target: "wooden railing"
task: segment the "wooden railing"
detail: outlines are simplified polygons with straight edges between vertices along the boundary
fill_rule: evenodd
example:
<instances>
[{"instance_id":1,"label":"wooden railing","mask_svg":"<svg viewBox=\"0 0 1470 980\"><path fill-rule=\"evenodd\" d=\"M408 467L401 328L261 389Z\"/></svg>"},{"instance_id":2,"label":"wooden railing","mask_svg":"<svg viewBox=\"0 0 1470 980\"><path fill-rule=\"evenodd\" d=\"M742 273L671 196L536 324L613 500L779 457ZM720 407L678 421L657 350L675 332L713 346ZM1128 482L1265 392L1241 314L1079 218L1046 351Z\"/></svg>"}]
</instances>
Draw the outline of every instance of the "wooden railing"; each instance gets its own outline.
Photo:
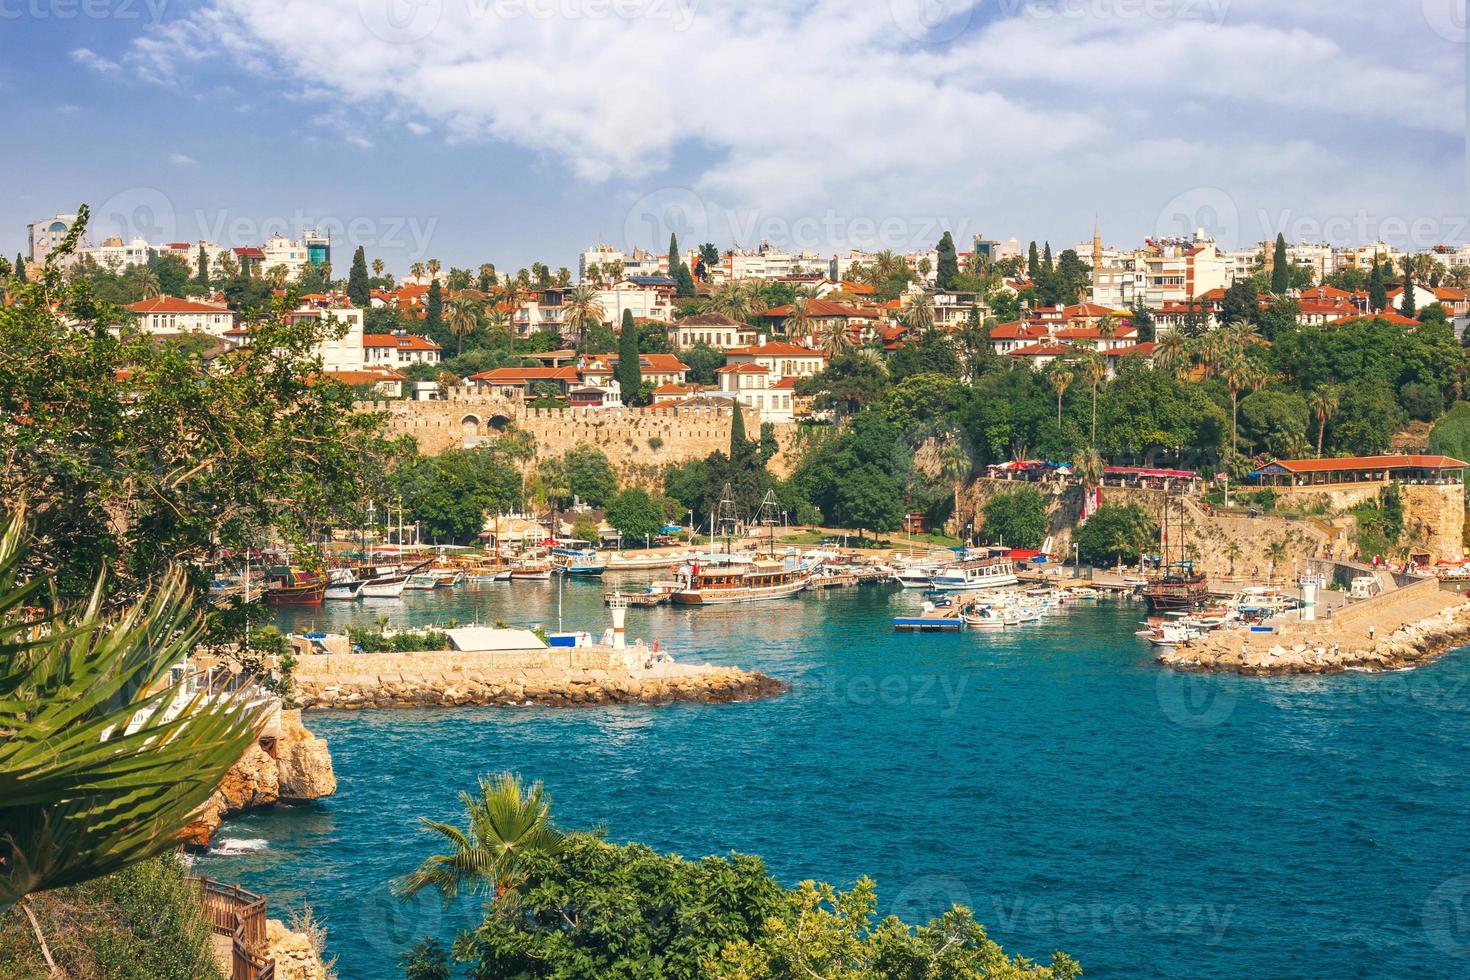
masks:
<instances>
[{"instance_id":1,"label":"wooden railing","mask_svg":"<svg viewBox=\"0 0 1470 980\"><path fill-rule=\"evenodd\" d=\"M215 934L230 937L232 941L232 965L231 980L275 980L275 963L271 957L257 952L266 948L266 900L234 885L225 885L200 877L190 876L186 879L200 889L201 904Z\"/></svg>"}]
</instances>

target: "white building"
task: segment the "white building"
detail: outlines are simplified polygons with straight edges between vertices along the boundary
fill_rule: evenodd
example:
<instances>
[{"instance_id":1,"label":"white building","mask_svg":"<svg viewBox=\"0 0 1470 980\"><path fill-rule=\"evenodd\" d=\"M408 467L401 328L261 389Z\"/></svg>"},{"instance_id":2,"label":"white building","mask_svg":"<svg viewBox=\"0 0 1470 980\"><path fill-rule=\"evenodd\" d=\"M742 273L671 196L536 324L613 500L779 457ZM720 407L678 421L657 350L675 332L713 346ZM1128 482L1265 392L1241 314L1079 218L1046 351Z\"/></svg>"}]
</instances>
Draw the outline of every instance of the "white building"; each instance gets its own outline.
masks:
<instances>
[{"instance_id":1,"label":"white building","mask_svg":"<svg viewBox=\"0 0 1470 980\"><path fill-rule=\"evenodd\" d=\"M597 291L597 299L603 309L605 325L620 325L624 311L630 311L635 319L651 319L670 323L673 319L673 281L663 277L638 277L628 278Z\"/></svg>"},{"instance_id":2,"label":"white building","mask_svg":"<svg viewBox=\"0 0 1470 980\"><path fill-rule=\"evenodd\" d=\"M140 301L127 307L136 317L136 324L139 330L150 334L203 333L222 338L235 328L235 314L225 306L189 299L162 296Z\"/></svg>"},{"instance_id":3,"label":"white building","mask_svg":"<svg viewBox=\"0 0 1470 980\"><path fill-rule=\"evenodd\" d=\"M721 350L754 345L759 342L759 333L755 326L739 322L717 313L703 313L677 320L668 330L669 344L675 349L687 349L702 343Z\"/></svg>"},{"instance_id":4,"label":"white building","mask_svg":"<svg viewBox=\"0 0 1470 980\"><path fill-rule=\"evenodd\" d=\"M336 329L328 329L317 350L322 362L323 370L331 372L349 372L362 371L366 366L364 339L364 313L363 309L350 307L334 308L305 307L289 314L293 321L304 319L319 319L333 325Z\"/></svg>"},{"instance_id":5,"label":"white building","mask_svg":"<svg viewBox=\"0 0 1470 980\"><path fill-rule=\"evenodd\" d=\"M759 410L761 422L784 423L793 421L796 378L782 378L774 375L764 366L753 363L729 364L716 371L720 395L739 402L742 406Z\"/></svg>"},{"instance_id":6,"label":"white building","mask_svg":"<svg viewBox=\"0 0 1470 980\"><path fill-rule=\"evenodd\" d=\"M27 225L28 257L29 261L42 264L49 254L65 237L76 220L76 214L58 214Z\"/></svg>"},{"instance_id":7,"label":"white building","mask_svg":"<svg viewBox=\"0 0 1470 980\"><path fill-rule=\"evenodd\" d=\"M802 378L817 375L826 368L827 356L819 351L784 342L767 342L756 346L732 349L726 352L726 367L749 364L761 366L776 378Z\"/></svg>"},{"instance_id":8,"label":"white building","mask_svg":"<svg viewBox=\"0 0 1470 980\"><path fill-rule=\"evenodd\" d=\"M416 364L439 364L443 355L441 346L425 337L400 330L386 334L367 334L363 335L364 361L368 368L383 367L395 369Z\"/></svg>"},{"instance_id":9,"label":"white building","mask_svg":"<svg viewBox=\"0 0 1470 980\"><path fill-rule=\"evenodd\" d=\"M288 279L298 279L308 265L321 265L330 261L330 238L314 231L306 231L300 239L289 240L279 233L275 233L261 246L263 271L267 273L276 266L285 266Z\"/></svg>"}]
</instances>

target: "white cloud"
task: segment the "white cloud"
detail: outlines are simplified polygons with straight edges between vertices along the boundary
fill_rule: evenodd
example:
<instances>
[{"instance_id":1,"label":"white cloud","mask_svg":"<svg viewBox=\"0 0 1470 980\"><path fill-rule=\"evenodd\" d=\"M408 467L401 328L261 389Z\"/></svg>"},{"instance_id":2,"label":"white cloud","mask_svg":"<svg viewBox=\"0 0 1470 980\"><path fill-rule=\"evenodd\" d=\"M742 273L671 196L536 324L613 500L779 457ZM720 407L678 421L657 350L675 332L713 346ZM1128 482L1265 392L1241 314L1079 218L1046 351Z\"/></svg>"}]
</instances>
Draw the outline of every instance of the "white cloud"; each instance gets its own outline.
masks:
<instances>
[{"instance_id":1,"label":"white cloud","mask_svg":"<svg viewBox=\"0 0 1470 980\"><path fill-rule=\"evenodd\" d=\"M85 47L80 47L71 51L70 55L73 61L95 71L102 72L116 72L120 67L118 63L102 56Z\"/></svg>"},{"instance_id":2,"label":"white cloud","mask_svg":"<svg viewBox=\"0 0 1470 980\"><path fill-rule=\"evenodd\" d=\"M1346 209L1361 194L1421 173L1423 152L1465 124L1458 46L1443 41L1425 21L1370 0L991 0L932 25L945 44L923 44L920 15L934 0L701 3L691 0L421 0L206 0L200 7L135 42L128 59L143 76L165 82L216 58L333 103L330 127L345 141L368 148L372 123L411 117L410 133L440 129L450 141L502 141L557 159L582 181L610 181L631 200L669 185L688 184L708 213L759 232L765 222L835 214L839 225L896 217L919 225L932 216L974 234L982 217L1003 212L1016 225L1021 200L1050 215L1070 208L1082 233L1097 209L1152 228L1155 209L1188 188L1226 186L1244 213L1297 196L1329 211ZM852 239L840 231L813 233L814 246ZM1443 179L1426 195L1432 207L1447 199ZM1372 167L1347 165L1353 154L1371 154Z\"/></svg>"},{"instance_id":3,"label":"white cloud","mask_svg":"<svg viewBox=\"0 0 1470 980\"><path fill-rule=\"evenodd\" d=\"M169 163L178 166L192 166L198 164L195 159L181 152L174 152L169 155L168 159Z\"/></svg>"}]
</instances>

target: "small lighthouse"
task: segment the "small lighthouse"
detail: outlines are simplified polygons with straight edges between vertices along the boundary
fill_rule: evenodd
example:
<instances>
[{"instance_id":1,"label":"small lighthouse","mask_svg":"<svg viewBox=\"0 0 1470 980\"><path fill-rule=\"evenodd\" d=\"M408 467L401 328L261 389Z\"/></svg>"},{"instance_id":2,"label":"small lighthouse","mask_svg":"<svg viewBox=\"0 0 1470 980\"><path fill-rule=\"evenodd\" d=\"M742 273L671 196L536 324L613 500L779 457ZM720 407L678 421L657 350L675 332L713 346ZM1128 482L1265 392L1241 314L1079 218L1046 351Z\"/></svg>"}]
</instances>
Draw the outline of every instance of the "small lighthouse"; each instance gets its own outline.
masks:
<instances>
[{"instance_id":1,"label":"small lighthouse","mask_svg":"<svg viewBox=\"0 0 1470 980\"><path fill-rule=\"evenodd\" d=\"M628 606L628 599L619 592L615 592L608 600L608 605L611 611L612 621L612 648L620 650L626 648L625 631L625 619Z\"/></svg>"}]
</instances>

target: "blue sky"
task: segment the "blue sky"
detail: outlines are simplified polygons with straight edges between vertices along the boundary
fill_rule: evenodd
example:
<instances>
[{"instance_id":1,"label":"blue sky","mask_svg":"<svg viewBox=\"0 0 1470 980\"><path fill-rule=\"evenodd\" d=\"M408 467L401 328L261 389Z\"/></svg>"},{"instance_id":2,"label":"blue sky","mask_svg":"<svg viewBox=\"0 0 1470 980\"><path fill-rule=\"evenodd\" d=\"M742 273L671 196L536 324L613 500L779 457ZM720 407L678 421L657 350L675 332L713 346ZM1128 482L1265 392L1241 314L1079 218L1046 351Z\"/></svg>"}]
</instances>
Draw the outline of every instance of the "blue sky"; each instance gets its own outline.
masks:
<instances>
[{"instance_id":1,"label":"blue sky","mask_svg":"<svg viewBox=\"0 0 1470 980\"><path fill-rule=\"evenodd\" d=\"M313 222L332 227L339 257L358 243L396 269L433 256L447 265L569 265L593 241L663 248L672 229L686 242L773 243L828 254L841 248L926 247L942 233L1049 239L1059 247L1089 237L1096 212L1110 244L1205 226L1229 246L1284 232L1293 239L1429 244L1469 240L1465 147L1466 34L1458 0L983 0L743 0L174 0L0 0L0 93L10 116L0 159L11 179L0 204L0 250L18 251L26 223L87 201L97 213L97 230L245 244Z\"/></svg>"}]
</instances>

